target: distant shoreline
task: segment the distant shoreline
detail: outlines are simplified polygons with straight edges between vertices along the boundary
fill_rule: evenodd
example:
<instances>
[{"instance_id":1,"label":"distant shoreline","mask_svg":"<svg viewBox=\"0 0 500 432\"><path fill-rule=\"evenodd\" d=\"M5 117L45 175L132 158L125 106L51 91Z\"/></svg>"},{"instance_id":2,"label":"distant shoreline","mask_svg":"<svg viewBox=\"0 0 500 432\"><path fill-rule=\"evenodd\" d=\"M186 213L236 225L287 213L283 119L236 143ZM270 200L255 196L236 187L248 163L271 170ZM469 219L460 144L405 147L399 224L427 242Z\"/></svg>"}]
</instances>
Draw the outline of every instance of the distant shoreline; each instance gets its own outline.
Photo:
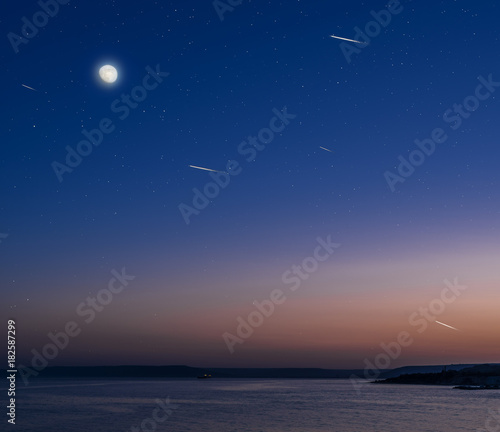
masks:
<instances>
[{"instance_id":1,"label":"distant shoreline","mask_svg":"<svg viewBox=\"0 0 500 432\"><path fill-rule=\"evenodd\" d=\"M468 390L500 390L500 365L483 364L458 370L447 370L445 367L440 373L423 373L403 374L396 377L392 377L381 380L374 381L373 384L392 384L415 385L429 385L454 386L454 388Z\"/></svg>"},{"instance_id":2,"label":"distant shoreline","mask_svg":"<svg viewBox=\"0 0 500 432\"><path fill-rule=\"evenodd\" d=\"M363 369L344 370L340 369L300 368L200 368L185 366L73 366L69 367L49 367L39 372L35 379L46 378L81 378L85 379L135 378L196 378L200 376L209 375L213 378L276 378L299 379L347 379L354 374L363 374Z\"/></svg>"},{"instance_id":3,"label":"distant shoreline","mask_svg":"<svg viewBox=\"0 0 500 432\"><path fill-rule=\"evenodd\" d=\"M347 379L364 376L365 369L333 369L311 368L203 368L180 365L156 366L123 365L119 366L58 366L48 367L38 372L33 369L29 369L37 375L32 375L29 379L60 378L103 379L126 378L196 378L200 376L210 375L214 378L263 378L286 379ZM478 385L497 384L493 377L498 376L500 381L500 365L451 365L439 366L410 366L389 370L379 371L381 380L375 381L377 383L392 384L467 385ZM18 377L22 378L23 372L19 368ZM445 375L442 370L446 370Z\"/></svg>"}]
</instances>

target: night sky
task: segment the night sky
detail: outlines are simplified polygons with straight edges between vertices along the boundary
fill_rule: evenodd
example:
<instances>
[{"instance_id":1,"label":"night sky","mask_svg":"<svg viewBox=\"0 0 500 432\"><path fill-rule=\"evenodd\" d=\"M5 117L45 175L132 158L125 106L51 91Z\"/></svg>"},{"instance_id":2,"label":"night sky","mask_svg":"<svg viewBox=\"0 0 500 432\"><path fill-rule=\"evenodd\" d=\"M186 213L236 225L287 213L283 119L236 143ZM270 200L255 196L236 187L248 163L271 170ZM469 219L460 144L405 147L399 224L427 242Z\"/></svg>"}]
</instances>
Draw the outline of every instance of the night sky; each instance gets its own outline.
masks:
<instances>
[{"instance_id":1,"label":"night sky","mask_svg":"<svg viewBox=\"0 0 500 432\"><path fill-rule=\"evenodd\" d=\"M165 2L94 1L52 5L50 18L37 1L24 0L2 6L1 43L0 261L1 317L16 320L18 362L26 365L52 341L48 335L63 332L68 322L77 323L79 333L47 363L51 365L184 364L193 366L361 368L404 330L414 339L390 365L498 362L500 279L500 72L499 7L495 1L280 1L228 1L225 8L208 0ZM281 292L281 301L246 340L237 335L238 316L245 321L260 303ZM448 286L444 281L468 287L423 325L410 324L411 317L437 299ZM318 238L336 245L323 261L307 259L318 249ZM102 83L97 70L107 63L119 70L114 84ZM356 27L371 34L366 45L329 37L359 38ZM128 275L122 290L119 279L113 293L106 288L116 274ZM223 334L240 338L231 354ZM98 145L80 144L88 133ZM96 308L85 303L101 292ZM35 18L44 28L27 29ZM311 269L301 279L297 266ZM375 15L391 22L375 24Z\"/></svg>"}]
</instances>

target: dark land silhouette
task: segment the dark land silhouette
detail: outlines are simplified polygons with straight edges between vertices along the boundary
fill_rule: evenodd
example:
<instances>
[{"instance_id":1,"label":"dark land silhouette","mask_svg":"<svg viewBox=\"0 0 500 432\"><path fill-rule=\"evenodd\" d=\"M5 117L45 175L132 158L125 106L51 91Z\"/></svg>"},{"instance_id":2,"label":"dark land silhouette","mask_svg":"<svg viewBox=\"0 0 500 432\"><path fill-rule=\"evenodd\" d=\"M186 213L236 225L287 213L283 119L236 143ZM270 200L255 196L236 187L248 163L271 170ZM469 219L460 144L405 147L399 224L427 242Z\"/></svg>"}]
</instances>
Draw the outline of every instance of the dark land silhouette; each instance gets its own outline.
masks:
<instances>
[{"instance_id":1,"label":"dark land silhouette","mask_svg":"<svg viewBox=\"0 0 500 432\"><path fill-rule=\"evenodd\" d=\"M431 385L461 386L464 388L469 388L468 386L478 387L484 389L500 389L500 365L496 364L486 364L468 367L458 370L451 370L444 368L440 373L420 373L404 374L382 380L374 381L378 384L408 384Z\"/></svg>"}]
</instances>

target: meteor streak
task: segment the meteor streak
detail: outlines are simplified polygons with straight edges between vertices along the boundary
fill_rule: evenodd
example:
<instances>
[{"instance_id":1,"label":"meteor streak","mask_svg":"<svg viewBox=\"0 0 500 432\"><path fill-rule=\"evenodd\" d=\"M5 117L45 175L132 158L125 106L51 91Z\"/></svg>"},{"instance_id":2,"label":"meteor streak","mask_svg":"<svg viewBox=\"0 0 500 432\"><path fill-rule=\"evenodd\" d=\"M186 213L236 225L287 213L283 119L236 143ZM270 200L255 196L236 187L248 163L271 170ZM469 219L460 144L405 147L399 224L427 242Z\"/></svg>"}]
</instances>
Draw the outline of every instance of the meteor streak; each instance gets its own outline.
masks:
<instances>
[{"instance_id":1,"label":"meteor streak","mask_svg":"<svg viewBox=\"0 0 500 432\"><path fill-rule=\"evenodd\" d=\"M360 44L362 44L366 45L368 43L355 40L344 38L338 36L332 35L330 35L330 37L338 39L343 40Z\"/></svg>"},{"instance_id":2,"label":"meteor streak","mask_svg":"<svg viewBox=\"0 0 500 432\"><path fill-rule=\"evenodd\" d=\"M190 165L189 166L189 167L201 170L209 171L214 172L225 173L224 171L220 171L206 168Z\"/></svg>"},{"instance_id":3,"label":"meteor streak","mask_svg":"<svg viewBox=\"0 0 500 432\"><path fill-rule=\"evenodd\" d=\"M318 147L326 151L334 153L333 152L333 151L321 146Z\"/></svg>"},{"instance_id":4,"label":"meteor streak","mask_svg":"<svg viewBox=\"0 0 500 432\"><path fill-rule=\"evenodd\" d=\"M436 320L435 322L439 324L454 330L459 331L458 329L443 323Z\"/></svg>"},{"instance_id":5,"label":"meteor streak","mask_svg":"<svg viewBox=\"0 0 500 432\"><path fill-rule=\"evenodd\" d=\"M33 88L23 84L21 84L22 86L31 90L36 91L37 91L37 90Z\"/></svg>"}]
</instances>

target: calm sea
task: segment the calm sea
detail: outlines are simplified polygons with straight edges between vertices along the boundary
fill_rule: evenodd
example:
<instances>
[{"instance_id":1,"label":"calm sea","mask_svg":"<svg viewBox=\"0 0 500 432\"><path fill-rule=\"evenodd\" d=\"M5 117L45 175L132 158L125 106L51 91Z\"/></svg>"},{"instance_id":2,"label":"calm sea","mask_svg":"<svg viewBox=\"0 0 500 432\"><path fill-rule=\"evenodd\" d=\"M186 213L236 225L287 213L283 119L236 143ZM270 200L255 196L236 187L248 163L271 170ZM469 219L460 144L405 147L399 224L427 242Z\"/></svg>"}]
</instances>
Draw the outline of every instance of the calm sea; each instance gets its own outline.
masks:
<instances>
[{"instance_id":1,"label":"calm sea","mask_svg":"<svg viewBox=\"0 0 500 432\"><path fill-rule=\"evenodd\" d=\"M180 432L322 432L326 431L345 432L375 431L386 432L453 432L482 430L489 418L490 429L495 430L500 421L495 421L490 410L500 413L500 391L466 391L434 386L410 386L366 385L358 396L348 380L297 380L215 379L205 380L191 379L136 381L43 381L23 388L20 382L17 397L18 408L16 426L9 427L4 413L0 430L39 432L161 431ZM164 402L170 397L170 405Z\"/></svg>"}]
</instances>

